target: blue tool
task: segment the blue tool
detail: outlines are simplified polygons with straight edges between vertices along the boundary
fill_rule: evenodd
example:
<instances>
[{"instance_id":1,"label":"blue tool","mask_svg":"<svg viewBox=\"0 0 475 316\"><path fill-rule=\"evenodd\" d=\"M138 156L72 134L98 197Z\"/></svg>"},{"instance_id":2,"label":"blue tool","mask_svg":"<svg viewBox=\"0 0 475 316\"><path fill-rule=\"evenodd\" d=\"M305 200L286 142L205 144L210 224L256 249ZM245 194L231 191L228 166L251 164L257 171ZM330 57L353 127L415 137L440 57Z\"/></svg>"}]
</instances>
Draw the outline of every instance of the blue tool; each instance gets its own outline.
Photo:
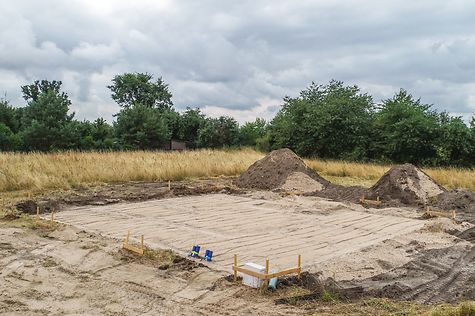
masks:
<instances>
[{"instance_id":1,"label":"blue tool","mask_svg":"<svg viewBox=\"0 0 475 316\"><path fill-rule=\"evenodd\" d=\"M194 258L199 257L200 247L199 245L194 245L196 246L193 246L191 253L190 252L189 256Z\"/></svg>"},{"instance_id":2,"label":"blue tool","mask_svg":"<svg viewBox=\"0 0 475 316\"><path fill-rule=\"evenodd\" d=\"M209 262L211 262L212 261L213 251L209 250L206 250L205 253L205 255L203 259Z\"/></svg>"}]
</instances>

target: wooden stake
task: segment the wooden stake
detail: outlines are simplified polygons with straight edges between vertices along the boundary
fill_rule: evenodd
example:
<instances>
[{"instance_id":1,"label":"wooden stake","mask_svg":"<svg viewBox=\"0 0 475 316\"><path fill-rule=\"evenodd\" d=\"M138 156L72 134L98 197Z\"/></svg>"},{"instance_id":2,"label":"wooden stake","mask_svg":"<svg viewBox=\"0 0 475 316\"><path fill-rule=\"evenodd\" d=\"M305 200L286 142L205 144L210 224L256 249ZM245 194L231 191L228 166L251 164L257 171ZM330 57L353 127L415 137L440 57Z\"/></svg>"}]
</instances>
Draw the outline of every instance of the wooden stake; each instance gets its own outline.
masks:
<instances>
[{"instance_id":1,"label":"wooden stake","mask_svg":"<svg viewBox=\"0 0 475 316\"><path fill-rule=\"evenodd\" d=\"M168 184L168 190L171 191L171 182L169 179Z\"/></svg>"},{"instance_id":2,"label":"wooden stake","mask_svg":"<svg viewBox=\"0 0 475 316\"><path fill-rule=\"evenodd\" d=\"M301 256L299 253L298 258L298 279L300 279L301 271Z\"/></svg>"},{"instance_id":3,"label":"wooden stake","mask_svg":"<svg viewBox=\"0 0 475 316\"><path fill-rule=\"evenodd\" d=\"M51 224L54 224L54 208L51 213Z\"/></svg>"},{"instance_id":4,"label":"wooden stake","mask_svg":"<svg viewBox=\"0 0 475 316\"><path fill-rule=\"evenodd\" d=\"M124 241L124 246L127 245L128 245L130 233L130 230L129 230Z\"/></svg>"},{"instance_id":5,"label":"wooden stake","mask_svg":"<svg viewBox=\"0 0 475 316\"><path fill-rule=\"evenodd\" d=\"M266 258L266 262L265 273L267 276L269 273L269 260L270 259ZM265 283L268 287L268 285L269 281L267 279Z\"/></svg>"},{"instance_id":6,"label":"wooden stake","mask_svg":"<svg viewBox=\"0 0 475 316\"><path fill-rule=\"evenodd\" d=\"M141 247L143 253L144 251L144 235L141 235Z\"/></svg>"},{"instance_id":7,"label":"wooden stake","mask_svg":"<svg viewBox=\"0 0 475 316\"><path fill-rule=\"evenodd\" d=\"M237 279L237 256L235 253L234 258L234 268L233 266L234 274L234 280L236 283Z\"/></svg>"},{"instance_id":8,"label":"wooden stake","mask_svg":"<svg viewBox=\"0 0 475 316\"><path fill-rule=\"evenodd\" d=\"M39 211L39 206L37 206L36 209L36 221L39 221L40 220L39 213L40 209Z\"/></svg>"}]
</instances>

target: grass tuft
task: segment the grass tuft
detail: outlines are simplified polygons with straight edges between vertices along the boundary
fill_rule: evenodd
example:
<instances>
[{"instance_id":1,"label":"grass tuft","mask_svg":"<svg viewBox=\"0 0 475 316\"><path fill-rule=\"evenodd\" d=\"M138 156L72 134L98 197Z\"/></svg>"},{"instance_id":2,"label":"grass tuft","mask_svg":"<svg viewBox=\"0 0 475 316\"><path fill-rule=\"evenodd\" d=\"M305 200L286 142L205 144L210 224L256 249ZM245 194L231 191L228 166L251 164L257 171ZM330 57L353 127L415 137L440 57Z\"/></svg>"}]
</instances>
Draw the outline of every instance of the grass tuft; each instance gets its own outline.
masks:
<instances>
[{"instance_id":1,"label":"grass tuft","mask_svg":"<svg viewBox=\"0 0 475 316\"><path fill-rule=\"evenodd\" d=\"M460 303L456 306L448 306L444 305L436 307L434 311L432 311L431 316L475 316L475 301L470 301L472 302L462 302Z\"/></svg>"}]
</instances>

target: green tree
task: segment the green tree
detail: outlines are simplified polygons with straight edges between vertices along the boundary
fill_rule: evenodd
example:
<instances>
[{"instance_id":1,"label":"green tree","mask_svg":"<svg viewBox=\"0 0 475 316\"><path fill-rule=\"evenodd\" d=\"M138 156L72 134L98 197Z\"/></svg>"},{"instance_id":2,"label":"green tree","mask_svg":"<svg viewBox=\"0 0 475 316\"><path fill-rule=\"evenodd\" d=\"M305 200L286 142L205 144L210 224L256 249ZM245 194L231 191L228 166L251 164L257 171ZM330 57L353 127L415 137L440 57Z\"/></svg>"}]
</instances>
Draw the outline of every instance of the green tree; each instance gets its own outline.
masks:
<instances>
[{"instance_id":1,"label":"green tree","mask_svg":"<svg viewBox=\"0 0 475 316\"><path fill-rule=\"evenodd\" d=\"M124 149L156 149L161 148L163 142L170 139L171 135L165 120L161 115L159 110L142 105L136 104L135 106L123 109L117 116L117 120L114 125L116 135Z\"/></svg>"},{"instance_id":2,"label":"green tree","mask_svg":"<svg viewBox=\"0 0 475 316\"><path fill-rule=\"evenodd\" d=\"M267 127L267 123L263 118L258 118L253 122L247 122L241 126L239 130L240 136L240 144L244 146L256 146L258 139L262 138L266 135Z\"/></svg>"},{"instance_id":3,"label":"green tree","mask_svg":"<svg viewBox=\"0 0 475 316\"><path fill-rule=\"evenodd\" d=\"M377 141L377 146L383 159L388 159L397 163L408 162L419 164L422 163L428 163L437 156L436 138L440 137L439 118L437 114L431 110L431 105L421 103L420 99L415 100L407 91L402 89L392 98L384 100L375 116L375 128L379 137Z\"/></svg>"},{"instance_id":4,"label":"green tree","mask_svg":"<svg viewBox=\"0 0 475 316\"><path fill-rule=\"evenodd\" d=\"M113 127L109 124L102 118L97 118L92 124L91 135L95 144L94 147L97 149L112 149L114 144L114 131Z\"/></svg>"},{"instance_id":5,"label":"green tree","mask_svg":"<svg viewBox=\"0 0 475 316\"><path fill-rule=\"evenodd\" d=\"M285 97L283 106L271 123L269 128L272 147L277 148L287 147L304 156L315 156L327 158L365 159L372 156L371 141L371 129L374 107L371 96L362 94L357 86L346 86L340 81L333 80L327 85L318 85L313 83L296 98Z\"/></svg>"},{"instance_id":6,"label":"green tree","mask_svg":"<svg viewBox=\"0 0 475 316\"><path fill-rule=\"evenodd\" d=\"M181 123L182 125L181 118L180 113L179 113L173 109L169 109L165 110L160 110L160 116L162 117L170 132L170 138L175 139L181 139Z\"/></svg>"},{"instance_id":7,"label":"green tree","mask_svg":"<svg viewBox=\"0 0 475 316\"><path fill-rule=\"evenodd\" d=\"M193 109L187 108L185 112L181 116L181 126L179 138L188 142L192 147L196 147L198 144L198 133L201 128L206 124L206 120L205 115L201 112L199 108Z\"/></svg>"},{"instance_id":8,"label":"green tree","mask_svg":"<svg viewBox=\"0 0 475 316\"><path fill-rule=\"evenodd\" d=\"M74 120L69 122L63 126L60 131L61 137L59 141L54 145L58 148L55 149L80 150L93 150L95 146L94 140L92 136L92 124L87 121L80 121Z\"/></svg>"},{"instance_id":9,"label":"green tree","mask_svg":"<svg viewBox=\"0 0 475 316\"><path fill-rule=\"evenodd\" d=\"M8 101L4 100L0 100L0 123L2 123L10 129L14 133L18 132L19 126L20 128L20 123L19 118L17 114L17 109L14 108L9 105Z\"/></svg>"},{"instance_id":10,"label":"green tree","mask_svg":"<svg viewBox=\"0 0 475 316\"><path fill-rule=\"evenodd\" d=\"M28 101L28 106L23 109L21 121L22 129L20 134L22 138L26 150L35 150L46 151L61 148L59 145L62 143L62 136L61 131L65 125L72 121L74 113L68 114L71 102L66 93L60 91L61 85L61 81L54 81L50 82L43 79L41 82L37 81L33 84L22 87L23 95L24 99Z\"/></svg>"},{"instance_id":11,"label":"green tree","mask_svg":"<svg viewBox=\"0 0 475 316\"><path fill-rule=\"evenodd\" d=\"M10 128L3 123L0 122L0 151L8 151L13 150L13 146L12 139L13 135L14 135Z\"/></svg>"},{"instance_id":12,"label":"green tree","mask_svg":"<svg viewBox=\"0 0 475 316\"><path fill-rule=\"evenodd\" d=\"M147 73L123 73L125 74L115 76L112 80L112 85L107 87L112 91L112 97L122 108L128 108L136 105L140 105L152 108L156 108L162 110L170 110L173 104L171 99L172 95L169 90L167 84L165 84L161 77L154 81L152 75Z\"/></svg>"},{"instance_id":13,"label":"green tree","mask_svg":"<svg viewBox=\"0 0 475 316\"><path fill-rule=\"evenodd\" d=\"M474 158L473 154L475 151L475 138L470 129L463 121L461 117L451 117L445 113L440 113L441 131L441 135L438 139L437 146L437 160L434 159L434 163L439 164L448 165L469 166L473 164Z\"/></svg>"},{"instance_id":14,"label":"green tree","mask_svg":"<svg viewBox=\"0 0 475 316\"><path fill-rule=\"evenodd\" d=\"M224 147L237 146L239 142L239 126L236 120L230 117L222 116L218 118L208 118L202 128L198 132L198 138L197 142L199 147L204 147L217 148Z\"/></svg>"}]
</instances>

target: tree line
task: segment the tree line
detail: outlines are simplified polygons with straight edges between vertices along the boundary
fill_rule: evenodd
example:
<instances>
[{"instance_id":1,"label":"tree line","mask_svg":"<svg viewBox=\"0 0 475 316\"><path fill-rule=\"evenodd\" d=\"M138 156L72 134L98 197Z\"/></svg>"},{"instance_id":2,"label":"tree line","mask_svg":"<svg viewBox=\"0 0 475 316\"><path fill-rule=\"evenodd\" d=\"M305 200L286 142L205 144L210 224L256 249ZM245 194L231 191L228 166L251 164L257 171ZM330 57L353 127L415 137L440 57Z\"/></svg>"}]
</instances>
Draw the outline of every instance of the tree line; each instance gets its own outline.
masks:
<instances>
[{"instance_id":1,"label":"tree line","mask_svg":"<svg viewBox=\"0 0 475 316\"><path fill-rule=\"evenodd\" d=\"M160 150L166 142L172 139L186 141L188 148L219 148L248 146L264 151L285 147L290 148L301 156L360 161L393 162L412 162L420 165L443 166L475 166L475 119L468 126L461 118L433 110L431 105L423 103L401 88L393 97L376 104L370 95L361 92L358 86L346 86L343 82L333 80L324 85L313 83L296 97L284 97L281 109L269 123L259 118L240 126L234 118L227 116L215 118L205 116L199 108L188 108L181 113L174 109L170 90L162 78L154 79L152 75L145 73L125 73L114 77L110 85L111 97L121 107L112 124L101 118L91 121L75 119L70 110L71 102L68 95L61 88L61 81L42 80L20 87L26 103L23 107L12 107L7 100L0 101L0 151L106 150Z\"/></svg>"}]
</instances>

